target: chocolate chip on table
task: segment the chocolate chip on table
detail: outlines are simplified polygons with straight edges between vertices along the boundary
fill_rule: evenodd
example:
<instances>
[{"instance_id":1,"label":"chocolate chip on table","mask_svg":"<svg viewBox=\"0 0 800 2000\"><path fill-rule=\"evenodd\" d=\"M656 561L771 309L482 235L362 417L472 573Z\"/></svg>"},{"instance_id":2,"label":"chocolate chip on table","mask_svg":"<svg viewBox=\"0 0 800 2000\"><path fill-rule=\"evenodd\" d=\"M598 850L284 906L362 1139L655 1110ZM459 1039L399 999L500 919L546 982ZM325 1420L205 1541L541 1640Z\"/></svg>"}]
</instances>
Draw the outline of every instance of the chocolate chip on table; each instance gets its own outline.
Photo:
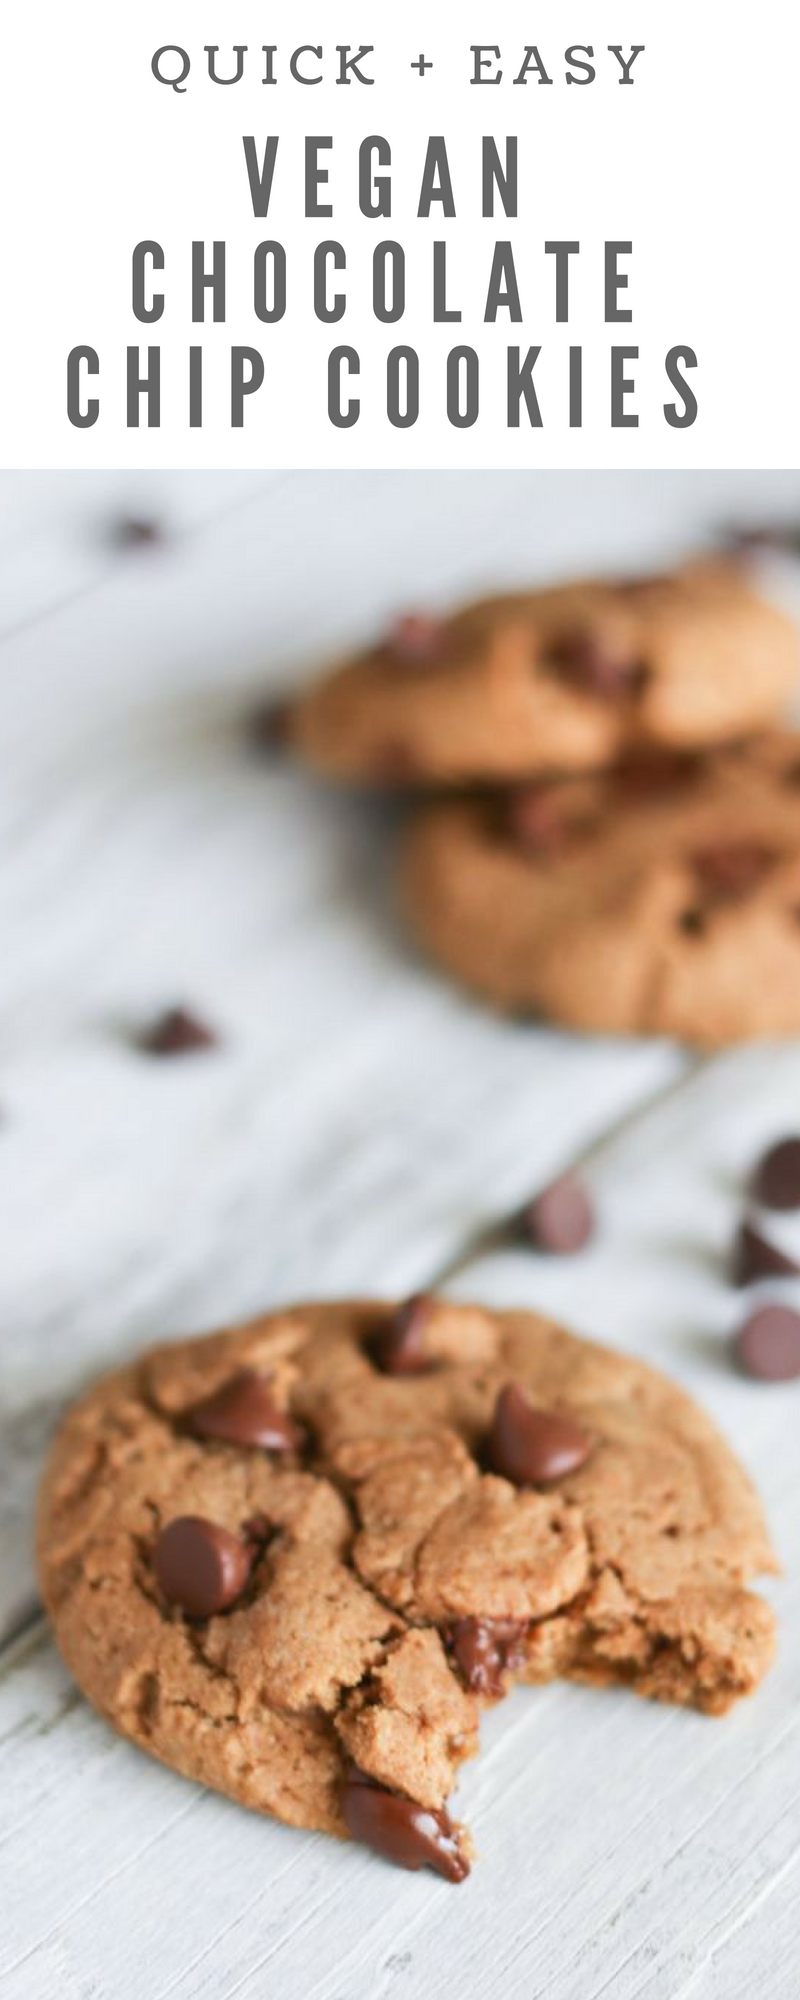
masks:
<instances>
[{"instance_id":1,"label":"chocolate chip on table","mask_svg":"<svg viewBox=\"0 0 800 2000\"><path fill-rule=\"evenodd\" d=\"M595 1222L593 1207L584 1186L574 1173L565 1173L544 1189L525 1208L520 1218L523 1234L539 1250L558 1255L577 1253L594 1234Z\"/></svg>"},{"instance_id":2,"label":"chocolate chip on table","mask_svg":"<svg viewBox=\"0 0 800 2000\"><path fill-rule=\"evenodd\" d=\"M253 1544L241 1541L219 1524L200 1516L187 1515L174 1519L161 1531L155 1546L152 1566L163 1597L193 1618L207 1618L229 1609L238 1599L248 1582L254 1555Z\"/></svg>"},{"instance_id":3,"label":"chocolate chip on table","mask_svg":"<svg viewBox=\"0 0 800 2000\"><path fill-rule=\"evenodd\" d=\"M784 1306L772 1304L761 1307L747 1318L736 1336L735 1345L740 1364L749 1375L763 1380L782 1381L800 1377L800 1314Z\"/></svg>"},{"instance_id":4,"label":"chocolate chip on table","mask_svg":"<svg viewBox=\"0 0 800 2000\"><path fill-rule=\"evenodd\" d=\"M351 1772L344 1782L341 1801L344 1820L350 1835L390 1861L413 1871L428 1866L453 1884L463 1881L469 1872L469 1862L461 1847L457 1831L446 1812L422 1807L409 1799L373 1784L359 1772Z\"/></svg>"},{"instance_id":5,"label":"chocolate chip on table","mask_svg":"<svg viewBox=\"0 0 800 2000\"><path fill-rule=\"evenodd\" d=\"M449 1647L466 1685L470 1691L489 1696L500 1696L503 1692L503 1673L522 1665L524 1658L524 1637L528 1627L519 1621L491 1619L469 1616L456 1621L447 1634Z\"/></svg>"},{"instance_id":6,"label":"chocolate chip on table","mask_svg":"<svg viewBox=\"0 0 800 2000\"><path fill-rule=\"evenodd\" d=\"M150 1025L141 1032L136 1042L142 1052L156 1056L169 1056L197 1052L215 1047L218 1040L216 1033L205 1023L185 1008L178 1006L169 1009L154 1019Z\"/></svg>"},{"instance_id":7,"label":"chocolate chip on table","mask_svg":"<svg viewBox=\"0 0 800 2000\"><path fill-rule=\"evenodd\" d=\"M297 1450L302 1442L302 1432L291 1416L274 1402L269 1377L254 1370L241 1370L209 1396L190 1408L182 1421L193 1436L206 1440L222 1442L240 1447L255 1447L274 1452L283 1452Z\"/></svg>"},{"instance_id":8,"label":"chocolate chip on table","mask_svg":"<svg viewBox=\"0 0 800 2000\"><path fill-rule=\"evenodd\" d=\"M796 1275L800 1270L798 1263L776 1246L768 1241L751 1223L745 1221L739 1227L734 1243L731 1267L731 1281L738 1286L745 1286L763 1277Z\"/></svg>"},{"instance_id":9,"label":"chocolate chip on table","mask_svg":"<svg viewBox=\"0 0 800 2000\"><path fill-rule=\"evenodd\" d=\"M247 736L257 751L272 752L283 750L289 738L290 728L291 705L289 701L275 698L264 702L252 710L247 719Z\"/></svg>"},{"instance_id":10,"label":"chocolate chip on table","mask_svg":"<svg viewBox=\"0 0 800 2000\"><path fill-rule=\"evenodd\" d=\"M716 901L737 901L746 897L756 889L774 864L777 858L774 850L755 840L734 842L721 842L697 851L690 859L702 890Z\"/></svg>"},{"instance_id":11,"label":"chocolate chip on table","mask_svg":"<svg viewBox=\"0 0 800 2000\"><path fill-rule=\"evenodd\" d=\"M144 516L123 516L116 522L113 532L113 540L121 549L128 550L158 546L164 539L162 526L156 519Z\"/></svg>"},{"instance_id":12,"label":"chocolate chip on table","mask_svg":"<svg viewBox=\"0 0 800 2000\"><path fill-rule=\"evenodd\" d=\"M434 1364L425 1349L423 1342L424 1331L434 1302L428 1294L417 1294L398 1306L390 1318L373 1332L369 1341L369 1352L374 1363L384 1374L397 1376L414 1375L428 1372Z\"/></svg>"},{"instance_id":13,"label":"chocolate chip on table","mask_svg":"<svg viewBox=\"0 0 800 2000\"><path fill-rule=\"evenodd\" d=\"M578 631L563 637L552 652L551 659L557 671L584 691L604 698L615 699L637 692L645 682L646 670L642 662L631 658L627 650L616 648L606 640L589 632Z\"/></svg>"},{"instance_id":14,"label":"chocolate chip on table","mask_svg":"<svg viewBox=\"0 0 800 2000\"><path fill-rule=\"evenodd\" d=\"M545 1484L567 1476L581 1467L589 1456L592 1448L590 1439L574 1421L557 1413L538 1409L524 1386L510 1382L499 1392L485 1454L492 1470L520 1486Z\"/></svg>"},{"instance_id":15,"label":"chocolate chip on table","mask_svg":"<svg viewBox=\"0 0 800 2000\"><path fill-rule=\"evenodd\" d=\"M441 657L444 625L442 620L431 614L410 613L399 618L392 627L387 640L387 650L393 659L410 664L429 664Z\"/></svg>"},{"instance_id":16,"label":"chocolate chip on table","mask_svg":"<svg viewBox=\"0 0 800 2000\"><path fill-rule=\"evenodd\" d=\"M800 1137L789 1137L773 1145L761 1159L756 1170L753 1182L753 1197L764 1206L775 1210L792 1210L800 1208Z\"/></svg>"}]
</instances>

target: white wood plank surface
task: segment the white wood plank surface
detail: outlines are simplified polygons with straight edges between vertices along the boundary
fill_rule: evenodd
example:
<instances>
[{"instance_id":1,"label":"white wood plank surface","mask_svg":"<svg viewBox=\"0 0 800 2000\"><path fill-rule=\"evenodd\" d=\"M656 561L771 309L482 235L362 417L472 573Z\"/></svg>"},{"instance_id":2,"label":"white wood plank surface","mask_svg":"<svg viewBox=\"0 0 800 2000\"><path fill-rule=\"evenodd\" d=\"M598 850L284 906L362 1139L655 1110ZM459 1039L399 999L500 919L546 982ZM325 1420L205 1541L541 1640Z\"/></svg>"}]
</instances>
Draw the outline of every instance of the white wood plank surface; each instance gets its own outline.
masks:
<instances>
[{"instance_id":1,"label":"white wood plank surface","mask_svg":"<svg viewBox=\"0 0 800 2000\"><path fill-rule=\"evenodd\" d=\"M0 1994L69 2000L284 1995L323 2000L481 1993L489 2000L580 2000L796 1994L800 1849L800 1525L795 1472L800 1390L747 1384L731 1369L727 1337L741 1305L724 1281L724 1259L749 1164L769 1137L800 1122L800 1047L748 1050L700 1064L669 1044L596 1042L498 1022L461 998L416 961L398 925L391 894L392 813L329 793L247 752L240 714L261 685L279 685L406 602L446 602L463 590L598 564L669 559L734 515L800 511L800 480L781 475L173 476L144 481L130 476L15 475L0 481L0 1216L0 1635ZM518 1251L485 1253L451 1280L459 1294L551 1306L579 1329L650 1357L689 1385L721 1422L762 1486L786 1573L768 1587L781 1621L780 1659L761 1695L721 1723L652 1707L627 1696L556 1687L519 1693L484 1723L482 1756L464 1771L457 1799L482 1852L472 1878L456 1893L429 1877L393 1874L367 1854L258 1820L174 1778L114 1738L72 1690L37 1613L30 1550L31 1503L46 1437L65 1397L96 1368L148 1340L299 1295L406 1290L429 1281L546 1174L584 1153L604 1226L584 1258L552 1264ZM186 1064L149 1065L125 1039L131 1027L173 997L197 1006L223 1033L219 1052ZM117 513L161 518L164 546L125 555L112 534Z\"/></svg>"}]
</instances>

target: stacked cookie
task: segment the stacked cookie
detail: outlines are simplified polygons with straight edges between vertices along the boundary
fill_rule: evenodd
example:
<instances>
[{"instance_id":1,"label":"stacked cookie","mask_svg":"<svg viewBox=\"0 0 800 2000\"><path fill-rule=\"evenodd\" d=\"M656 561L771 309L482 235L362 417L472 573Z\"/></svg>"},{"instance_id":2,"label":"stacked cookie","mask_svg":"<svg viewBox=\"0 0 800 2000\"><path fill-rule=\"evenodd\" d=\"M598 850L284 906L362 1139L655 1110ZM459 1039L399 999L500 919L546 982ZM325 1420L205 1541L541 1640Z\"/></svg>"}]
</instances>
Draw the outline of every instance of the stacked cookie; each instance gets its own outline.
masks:
<instances>
[{"instance_id":1,"label":"stacked cookie","mask_svg":"<svg viewBox=\"0 0 800 2000\"><path fill-rule=\"evenodd\" d=\"M284 719L285 739L307 763L335 778L429 794L406 837L401 867L404 902L412 925L432 956L466 985L500 1007L599 1031L675 1033L703 1045L800 1032L800 738L775 726L800 676L800 641L791 620L757 597L733 564L705 561L661 577L591 583L485 600L447 620L407 617L381 645L336 669L292 703Z\"/></svg>"}]
</instances>

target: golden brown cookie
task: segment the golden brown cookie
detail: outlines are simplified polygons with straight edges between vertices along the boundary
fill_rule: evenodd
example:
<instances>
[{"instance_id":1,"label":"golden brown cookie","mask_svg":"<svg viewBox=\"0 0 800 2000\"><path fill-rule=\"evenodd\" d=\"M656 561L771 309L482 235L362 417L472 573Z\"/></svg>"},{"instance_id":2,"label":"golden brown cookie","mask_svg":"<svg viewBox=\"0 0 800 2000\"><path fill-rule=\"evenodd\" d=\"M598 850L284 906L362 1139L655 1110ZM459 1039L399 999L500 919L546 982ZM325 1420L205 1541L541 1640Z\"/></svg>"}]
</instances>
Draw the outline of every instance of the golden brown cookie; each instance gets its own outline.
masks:
<instances>
[{"instance_id":1,"label":"golden brown cookie","mask_svg":"<svg viewBox=\"0 0 800 2000\"><path fill-rule=\"evenodd\" d=\"M403 862L403 896L410 920L433 957L467 985L506 1011L540 1013L570 1026L606 1032L673 1034L702 1045L800 1034L800 736L787 733L709 758L634 761L601 776L518 790L502 799L474 799L431 806L410 827Z\"/></svg>"},{"instance_id":2,"label":"golden brown cookie","mask_svg":"<svg viewBox=\"0 0 800 2000\"><path fill-rule=\"evenodd\" d=\"M641 1693L719 1713L758 1684L773 1653L773 1615L745 1584L775 1565L758 1498L712 1423L683 1393L641 1363L582 1341L529 1312L498 1313L421 1298L401 1308L371 1303L302 1307L205 1339L159 1348L99 1383L69 1413L55 1442L41 1492L38 1544L43 1595L64 1657L83 1691L117 1729L179 1771L288 1822L361 1839L406 1866L430 1865L454 1882L468 1872L469 1843L445 1806L461 1761L476 1749L480 1703L498 1698L512 1680L539 1681L558 1673L600 1684L620 1680Z\"/></svg>"},{"instance_id":3,"label":"golden brown cookie","mask_svg":"<svg viewBox=\"0 0 800 2000\"><path fill-rule=\"evenodd\" d=\"M488 781L604 766L634 746L696 747L734 739L774 720L797 684L800 665L798 634L787 617L757 597L732 565L706 562L663 577L625 582L573 583L558 589L492 598L466 608L451 618L406 617L383 642L333 671L295 700L281 717L284 740L312 765L340 779L406 786Z\"/></svg>"}]
</instances>

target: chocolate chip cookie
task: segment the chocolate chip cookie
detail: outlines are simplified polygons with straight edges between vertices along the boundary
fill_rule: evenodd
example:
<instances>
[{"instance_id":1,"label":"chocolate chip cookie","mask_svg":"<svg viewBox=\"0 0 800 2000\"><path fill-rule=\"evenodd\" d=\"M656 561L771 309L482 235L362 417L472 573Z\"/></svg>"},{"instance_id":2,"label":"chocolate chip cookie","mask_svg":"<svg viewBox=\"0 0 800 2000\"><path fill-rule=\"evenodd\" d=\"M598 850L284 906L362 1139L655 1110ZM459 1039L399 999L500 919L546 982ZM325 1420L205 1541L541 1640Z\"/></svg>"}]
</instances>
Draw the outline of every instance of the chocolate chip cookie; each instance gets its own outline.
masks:
<instances>
[{"instance_id":1,"label":"chocolate chip cookie","mask_svg":"<svg viewBox=\"0 0 800 2000\"><path fill-rule=\"evenodd\" d=\"M733 567L709 561L667 576L633 581L573 583L558 589L486 599L447 619L407 616L377 646L339 667L281 712L282 739L313 766L342 779L403 786L491 780L604 766L634 744L687 748L731 739L773 721L798 681L800 654L796 629L784 615L756 597Z\"/></svg>"},{"instance_id":2,"label":"chocolate chip cookie","mask_svg":"<svg viewBox=\"0 0 800 2000\"><path fill-rule=\"evenodd\" d=\"M404 900L412 923L435 959L473 989L504 1010L540 1013L583 1030L675 1034L701 1046L800 1034L800 737L788 732L709 758L636 760L597 777L518 789L500 800L476 798L429 807L410 829L403 862Z\"/></svg>"},{"instance_id":3,"label":"chocolate chip cookie","mask_svg":"<svg viewBox=\"0 0 800 2000\"><path fill-rule=\"evenodd\" d=\"M89 1699L122 1733L182 1773L287 1822L361 1840L406 1867L430 1866L454 1883L469 1871L470 1841L447 1806L460 1763L476 1749L480 1710L516 1681L539 1682L561 1674L600 1685L620 1681L642 1694L720 1714L762 1679L774 1646L771 1611L745 1584L775 1564L757 1496L723 1440L686 1395L640 1363L582 1341L539 1317L418 1298L400 1307L365 1303L296 1308L205 1339L159 1348L96 1385L63 1421L46 1473L40 1502L39 1557L43 1593L66 1662Z\"/></svg>"}]
</instances>

